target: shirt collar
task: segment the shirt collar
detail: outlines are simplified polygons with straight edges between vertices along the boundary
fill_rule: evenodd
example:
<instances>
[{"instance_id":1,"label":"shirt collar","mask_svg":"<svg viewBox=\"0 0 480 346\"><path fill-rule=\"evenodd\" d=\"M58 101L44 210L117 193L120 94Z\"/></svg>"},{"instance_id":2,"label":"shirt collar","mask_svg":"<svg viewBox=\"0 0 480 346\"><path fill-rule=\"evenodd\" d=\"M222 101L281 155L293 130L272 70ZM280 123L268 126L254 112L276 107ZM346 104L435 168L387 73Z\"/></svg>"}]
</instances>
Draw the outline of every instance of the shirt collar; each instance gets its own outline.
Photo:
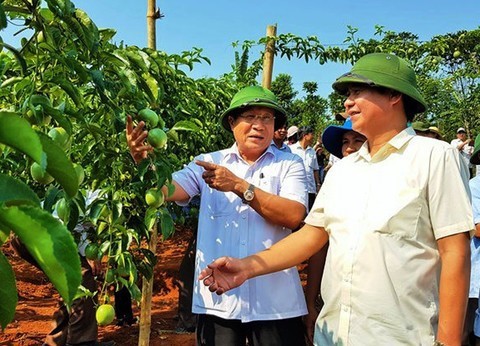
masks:
<instances>
[{"instance_id":1,"label":"shirt collar","mask_svg":"<svg viewBox=\"0 0 480 346\"><path fill-rule=\"evenodd\" d=\"M241 156L238 150L238 145L237 147L236 141L230 148L226 149L226 152L224 157L222 161L225 162L233 161L231 160L243 161L245 162L243 158ZM275 156L274 149L270 144L265 151L256 161L256 162L260 161L263 157L268 155Z\"/></svg>"},{"instance_id":2,"label":"shirt collar","mask_svg":"<svg viewBox=\"0 0 480 346\"><path fill-rule=\"evenodd\" d=\"M380 161L384 159L390 155L390 154L399 150L409 141L416 135L414 130L410 127L407 127L391 139L371 158L368 148L368 140L364 143L358 152L359 153L358 157L360 157L368 161Z\"/></svg>"}]
</instances>

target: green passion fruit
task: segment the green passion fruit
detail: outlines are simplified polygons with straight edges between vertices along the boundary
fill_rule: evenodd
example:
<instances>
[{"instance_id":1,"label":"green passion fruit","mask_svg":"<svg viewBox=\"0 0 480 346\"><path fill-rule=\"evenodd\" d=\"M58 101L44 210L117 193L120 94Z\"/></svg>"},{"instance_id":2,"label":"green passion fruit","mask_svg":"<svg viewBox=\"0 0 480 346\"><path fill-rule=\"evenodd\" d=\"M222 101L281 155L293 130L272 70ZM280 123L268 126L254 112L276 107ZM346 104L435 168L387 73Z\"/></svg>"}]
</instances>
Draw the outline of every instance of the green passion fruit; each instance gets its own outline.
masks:
<instances>
[{"instance_id":1,"label":"green passion fruit","mask_svg":"<svg viewBox=\"0 0 480 346\"><path fill-rule=\"evenodd\" d=\"M96 318L97 322L100 326L104 326L109 324L113 322L115 314L115 311L113 306L109 304L101 304L97 309L96 314Z\"/></svg>"},{"instance_id":2,"label":"green passion fruit","mask_svg":"<svg viewBox=\"0 0 480 346\"><path fill-rule=\"evenodd\" d=\"M150 130L148 133L147 142L153 147L159 149L164 148L167 142L167 134L162 130L158 128L157 128Z\"/></svg>"},{"instance_id":3,"label":"green passion fruit","mask_svg":"<svg viewBox=\"0 0 480 346\"><path fill-rule=\"evenodd\" d=\"M159 117L158 116L153 110L146 108L144 109L143 109L138 112L137 119L142 120L146 123L152 128L156 127L159 121Z\"/></svg>"},{"instance_id":4,"label":"green passion fruit","mask_svg":"<svg viewBox=\"0 0 480 346\"><path fill-rule=\"evenodd\" d=\"M42 170L41 166L37 163L35 162L31 165L30 170L30 172L33 179L39 183L43 184L47 184L51 183L54 179L48 172Z\"/></svg>"},{"instance_id":5,"label":"green passion fruit","mask_svg":"<svg viewBox=\"0 0 480 346\"><path fill-rule=\"evenodd\" d=\"M159 208L164 202L164 195L162 191L159 189L154 188L147 190L147 191L145 195L145 200L148 206L152 207L153 208Z\"/></svg>"},{"instance_id":6,"label":"green passion fruit","mask_svg":"<svg viewBox=\"0 0 480 346\"><path fill-rule=\"evenodd\" d=\"M64 149L67 145L69 140L69 136L65 129L61 127L54 127L48 132L48 136L57 144Z\"/></svg>"}]
</instances>

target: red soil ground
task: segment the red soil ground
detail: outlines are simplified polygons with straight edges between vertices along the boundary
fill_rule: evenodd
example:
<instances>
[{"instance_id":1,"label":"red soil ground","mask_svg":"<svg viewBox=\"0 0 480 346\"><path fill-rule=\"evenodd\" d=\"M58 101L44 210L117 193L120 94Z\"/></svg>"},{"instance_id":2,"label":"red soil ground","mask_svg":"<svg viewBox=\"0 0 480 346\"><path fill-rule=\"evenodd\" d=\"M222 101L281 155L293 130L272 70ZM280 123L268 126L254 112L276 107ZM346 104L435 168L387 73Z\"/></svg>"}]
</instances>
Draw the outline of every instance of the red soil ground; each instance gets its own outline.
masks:
<instances>
[{"instance_id":1,"label":"red soil ground","mask_svg":"<svg viewBox=\"0 0 480 346\"><path fill-rule=\"evenodd\" d=\"M0 345L25 346L41 345L46 335L52 328L52 316L58 305L59 295L43 273L16 255L7 243L2 248L14 270L16 275L19 299L14 319L0 335ZM196 344L194 334L178 334L174 332L176 321L175 317L177 308L178 290L174 283L177 276L179 266L191 234L190 230L180 230L172 238L158 244L157 250L158 262L155 269L152 304L150 346L187 346ZM120 327L113 324L105 327L99 327L99 340L114 340L119 345L138 345L139 329L138 324L128 327ZM139 307L134 303L134 316L140 316Z\"/></svg>"},{"instance_id":2,"label":"red soil ground","mask_svg":"<svg viewBox=\"0 0 480 346\"><path fill-rule=\"evenodd\" d=\"M52 328L52 316L57 307L59 300L59 295L43 273L16 255L7 242L2 249L13 268L16 275L19 299L14 319L0 335L0 345L25 346L41 345L46 335ZM181 261L191 235L191 231L183 229L177 231L172 238L158 243L157 254L158 261L155 270L152 303L150 346L186 346L195 345L195 334L175 334L178 289L174 284ZM99 327L99 341L114 340L119 345L138 345L139 331L138 324L127 327L120 327L113 324L103 327ZM299 266L303 283L305 283L305 265ZM140 316L139 308L134 302L134 316Z\"/></svg>"}]
</instances>

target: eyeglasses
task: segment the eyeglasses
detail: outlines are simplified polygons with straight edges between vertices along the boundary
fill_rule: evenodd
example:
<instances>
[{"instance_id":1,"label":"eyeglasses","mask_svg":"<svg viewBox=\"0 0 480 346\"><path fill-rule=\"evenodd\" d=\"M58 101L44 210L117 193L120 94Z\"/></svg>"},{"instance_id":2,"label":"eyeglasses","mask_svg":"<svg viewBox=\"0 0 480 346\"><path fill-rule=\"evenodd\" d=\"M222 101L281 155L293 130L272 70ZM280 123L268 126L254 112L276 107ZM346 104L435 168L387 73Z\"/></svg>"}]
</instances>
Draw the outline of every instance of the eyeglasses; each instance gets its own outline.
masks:
<instances>
[{"instance_id":1,"label":"eyeglasses","mask_svg":"<svg viewBox=\"0 0 480 346\"><path fill-rule=\"evenodd\" d=\"M257 121L263 124L270 124L275 120L275 116L265 115L245 114L243 115L239 115L240 118L244 119L244 121L250 124L252 124Z\"/></svg>"}]
</instances>

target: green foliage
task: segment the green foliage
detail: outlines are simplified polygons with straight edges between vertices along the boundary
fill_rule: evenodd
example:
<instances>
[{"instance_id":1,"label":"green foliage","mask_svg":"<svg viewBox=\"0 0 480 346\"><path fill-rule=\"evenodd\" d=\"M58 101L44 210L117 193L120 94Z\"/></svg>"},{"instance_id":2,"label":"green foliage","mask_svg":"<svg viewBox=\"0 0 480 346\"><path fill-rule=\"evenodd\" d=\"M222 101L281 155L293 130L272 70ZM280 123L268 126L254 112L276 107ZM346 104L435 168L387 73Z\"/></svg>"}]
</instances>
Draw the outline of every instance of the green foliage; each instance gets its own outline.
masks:
<instances>
[{"instance_id":1,"label":"green foliage","mask_svg":"<svg viewBox=\"0 0 480 346\"><path fill-rule=\"evenodd\" d=\"M149 208L144 199L147 190L165 185L171 188L171 174L201 152L210 152L232 145L233 139L219 124L219 115L227 107L234 93L244 86L256 84L262 65L262 53L253 57L252 48L265 45L267 38L232 45L238 47L232 71L219 78L191 79L187 74L197 63L211 63L199 48L173 55L152 49L113 44L115 30L99 29L86 13L67 0L24 1L4 0L0 5L0 28L9 24L8 19L23 19L25 24L18 30L32 29L31 37L22 40L19 50L1 42L0 62L0 141L4 146L0 147L0 238L3 243L11 231L19 235L40 262L46 259L66 264L65 270L55 284L66 301L70 302L77 280L76 258L75 245L69 233L79 221L90 221L89 239L98 245L99 256L108 260L110 277L119 286L127 286L134 298L139 299L141 294L137 285L138 274L151 279L156 255L141 246L150 240L150 231L156 225L164 240L174 232L174 221L188 220L178 207L163 204L159 209ZM479 120L475 113L480 106L478 81L480 30L466 31L435 37L430 41L422 42L412 33L395 33L378 26L373 39L359 39L357 29L348 26L345 42L341 46L323 45L316 36L300 37L290 33L276 36L276 55L324 64L331 62L353 63L365 54L379 51L392 52L411 61L419 76L419 83L430 106L428 113L420 115L439 127L449 137L459 125L474 133L479 131ZM326 100L316 94L316 81L305 81L303 88L306 96L298 100L289 75L279 75L271 87L287 110L290 124L314 126L320 132L332 119L332 115L343 110L343 99L334 93ZM147 108L159 115L157 127L168 134L168 149L156 150L138 167L129 156L125 136L125 118ZM4 258L0 258L0 267L3 281L0 322L3 327L11 320L12 308L16 305L14 280ZM28 171L34 161L56 179L46 187L32 180ZM54 128L62 128L71 140L59 147L47 134ZM65 200L65 227L50 215L58 200ZM86 190L102 190L102 196L87 207L85 203ZM73 163L82 165L85 178L81 184ZM42 238L43 250L31 244L33 236ZM47 261L44 266L48 273L57 266ZM29 230L19 220L28 216ZM44 200L43 209L39 207L39 200Z\"/></svg>"}]
</instances>

